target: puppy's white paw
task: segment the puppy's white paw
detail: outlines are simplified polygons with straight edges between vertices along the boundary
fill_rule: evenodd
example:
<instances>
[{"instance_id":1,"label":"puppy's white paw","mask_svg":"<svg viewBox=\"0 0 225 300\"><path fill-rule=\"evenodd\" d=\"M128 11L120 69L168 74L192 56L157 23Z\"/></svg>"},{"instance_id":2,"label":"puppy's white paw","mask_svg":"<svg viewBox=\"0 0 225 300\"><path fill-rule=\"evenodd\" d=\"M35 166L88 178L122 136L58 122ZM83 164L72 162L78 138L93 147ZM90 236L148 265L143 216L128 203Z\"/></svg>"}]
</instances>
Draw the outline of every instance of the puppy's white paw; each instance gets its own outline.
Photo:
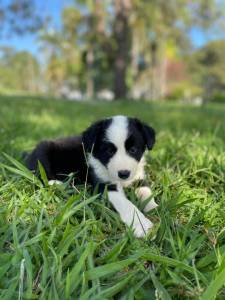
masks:
<instances>
[{"instance_id":1,"label":"puppy's white paw","mask_svg":"<svg viewBox=\"0 0 225 300\"><path fill-rule=\"evenodd\" d=\"M153 223L148 219L144 217L141 218L139 217L135 218L135 222L133 224L134 234L137 238L141 238L145 236L146 236L149 231L153 226Z\"/></svg>"},{"instance_id":2,"label":"puppy's white paw","mask_svg":"<svg viewBox=\"0 0 225 300\"><path fill-rule=\"evenodd\" d=\"M152 192L150 188L145 186L141 187L140 187L135 190L135 192L136 196L142 200L143 201L150 197L152 194Z\"/></svg>"},{"instance_id":3,"label":"puppy's white paw","mask_svg":"<svg viewBox=\"0 0 225 300\"><path fill-rule=\"evenodd\" d=\"M64 182L62 182L58 180L52 180L48 181L48 184L51 186L55 184L58 185L62 184Z\"/></svg>"},{"instance_id":4,"label":"puppy's white paw","mask_svg":"<svg viewBox=\"0 0 225 300\"><path fill-rule=\"evenodd\" d=\"M144 211L145 212L149 212L151 210L156 209L154 208L158 207L158 205L155 201L153 197L150 202L145 206Z\"/></svg>"},{"instance_id":5,"label":"puppy's white paw","mask_svg":"<svg viewBox=\"0 0 225 300\"><path fill-rule=\"evenodd\" d=\"M135 190L135 193L138 198L140 198L141 201L144 201L149 198L152 194L152 192L150 188L145 186L144 187L140 187ZM147 204L144 209L145 212L147 212L157 207L158 205L154 200L154 198L152 198Z\"/></svg>"}]
</instances>

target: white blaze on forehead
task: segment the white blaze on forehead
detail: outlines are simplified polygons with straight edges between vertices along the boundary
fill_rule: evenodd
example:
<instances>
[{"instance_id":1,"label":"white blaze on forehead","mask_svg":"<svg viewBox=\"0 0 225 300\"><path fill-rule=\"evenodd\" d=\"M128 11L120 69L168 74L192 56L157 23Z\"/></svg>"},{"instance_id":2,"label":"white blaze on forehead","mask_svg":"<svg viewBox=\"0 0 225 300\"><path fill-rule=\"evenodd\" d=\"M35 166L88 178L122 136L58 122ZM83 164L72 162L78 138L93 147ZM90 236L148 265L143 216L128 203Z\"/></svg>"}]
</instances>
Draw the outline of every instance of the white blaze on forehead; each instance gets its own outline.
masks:
<instances>
[{"instance_id":1,"label":"white blaze on forehead","mask_svg":"<svg viewBox=\"0 0 225 300\"><path fill-rule=\"evenodd\" d=\"M128 137L128 133L129 127L128 129L129 122L128 118L124 116L116 116L112 118L112 121L106 131L105 138L108 141L114 144L117 150L111 158L105 167L108 173L109 181L114 183L119 181L123 186L128 185L138 176L138 179L143 172L142 163L137 161L137 160L128 154L125 148L125 143ZM130 173L128 180L122 180L117 173L121 170L128 170Z\"/></svg>"},{"instance_id":2,"label":"white blaze on forehead","mask_svg":"<svg viewBox=\"0 0 225 300\"><path fill-rule=\"evenodd\" d=\"M108 140L114 144L119 148L119 147L124 146L124 144L127 138L128 128L128 121L127 117L123 116L116 116L112 118L112 122L106 132L106 136L107 140Z\"/></svg>"}]
</instances>

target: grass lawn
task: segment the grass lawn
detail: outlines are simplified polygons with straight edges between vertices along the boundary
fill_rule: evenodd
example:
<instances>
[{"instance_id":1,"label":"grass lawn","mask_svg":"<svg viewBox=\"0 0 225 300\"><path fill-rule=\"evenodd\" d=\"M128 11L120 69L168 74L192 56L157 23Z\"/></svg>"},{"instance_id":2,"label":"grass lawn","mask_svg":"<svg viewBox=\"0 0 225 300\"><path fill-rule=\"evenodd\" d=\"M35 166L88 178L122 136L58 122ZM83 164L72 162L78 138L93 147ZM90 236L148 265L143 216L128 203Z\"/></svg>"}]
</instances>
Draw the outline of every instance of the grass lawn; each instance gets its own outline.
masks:
<instances>
[{"instance_id":1,"label":"grass lawn","mask_svg":"<svg viewBox=\"0 0 225 300\"><path fill-rule=\"evenodd\" d=\"M224 208L225 196L225 106L208 105L201 107L194 107L177 104L147 103L98 103L86 104L62 101L0 97L0 273L0 299L100 299L144 299L148 300L157 299L169 300L184 299L225 299L225 212ZM157 133L157 142L155 147L147 158L147 171L149 183L152 187L159 208L147 214L156 226L146 239L136 239L130 229L125 227L105 197L101 199L96 195L89 195L83 185L72 189L68 182L61 186L44 186L36 179L20 164L22 151L29 151L41 139L77 134L83 130L94 120L116 114L125 114L138 117L153 126ZM131 200L140 207L132 189L127 192ZM6 157L3 152L10 155Z\"/></svg>"}]
</instances>

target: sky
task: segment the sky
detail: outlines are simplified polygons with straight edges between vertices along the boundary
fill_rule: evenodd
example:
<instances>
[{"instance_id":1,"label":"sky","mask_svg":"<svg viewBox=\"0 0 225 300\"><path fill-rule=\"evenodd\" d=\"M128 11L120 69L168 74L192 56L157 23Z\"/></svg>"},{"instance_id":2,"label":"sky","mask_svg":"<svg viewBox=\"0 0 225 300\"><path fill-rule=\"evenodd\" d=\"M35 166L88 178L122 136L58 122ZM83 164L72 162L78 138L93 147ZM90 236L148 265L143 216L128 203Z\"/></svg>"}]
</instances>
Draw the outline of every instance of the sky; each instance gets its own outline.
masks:
<instances>
[{"instance_id":1,"label":"sky","mask_svg":"<svg viewBox=\"0 0 225 300\"><path fill-rule=\"evenodd\" d=\"M51 17L54 28L59 28L61 23L60 24L61 16L61 12L63 8L68 6L74 2L73 0L35 0L35 4L39 12L40 12L44 15L49 16ZM25 50L29 50L32 53L38 57L39 55L39 46L38 41L36 36L32 34L25 34L27 35L19 36L15 36L15 35L7 37L1 38L0 36L0 46L4 45L5 46L9 46L14 48L19 51ZM11 0L2 0L2 2L7 3Z\"/></svg>"},{"instance_id":2,"label":"sky","mask_svg":"<svg viewBox=\"0 0 225 300\"><path fill-rule=\"evenodd\" d=\"M6 38L0 38L0 46L4 45L5 46L9 46L14 48L19 51L28 50L32 53L38 58L40 58L39 48L41 44L38 44L37 37L31 34L27 34L22 36L11 36ZM55 28L59 28L60 26L61 12L63 8L73 3L75 0L35 0L36 5L39 11L45 15L51 16L52 20L52 23ZM189 36L195 49L201 47L209 41L217 38L221 38L221 36L216 36L215 32L207 33L207 34L197 27L193 27L190 31ZM11 0L1 0L6 3ZM225 33L223 37L225 39Z\"/></svg>"}]
</instances>

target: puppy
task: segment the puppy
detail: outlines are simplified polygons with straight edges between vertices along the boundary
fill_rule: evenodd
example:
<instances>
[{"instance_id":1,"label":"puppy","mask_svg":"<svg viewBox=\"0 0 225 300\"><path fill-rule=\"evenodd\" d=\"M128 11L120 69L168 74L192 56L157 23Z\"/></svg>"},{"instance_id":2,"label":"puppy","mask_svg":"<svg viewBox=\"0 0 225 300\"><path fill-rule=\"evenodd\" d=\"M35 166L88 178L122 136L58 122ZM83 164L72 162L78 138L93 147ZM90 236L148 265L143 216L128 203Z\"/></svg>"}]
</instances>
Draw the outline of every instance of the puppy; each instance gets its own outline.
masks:
<instances>
[{"instance_id":1,"label":"puppy","mask_svg":"<svg viewBox=\"0 0 225 300\"><path fill-rule=\"evenodd\" d=\"M155 130L137 119L124 116L114 116L114 117L98 121L89 127L82 135L53 141L44 141L39 144L28 157L27 162L28 168L35 171L38 171L38 162L39 160L45 169L49 184L58 181L64 180L71 172L75 173L75 177L78 183L85 183L86 181L101 192L107 189L108 199L119 214L123 222L132 228L136 237L144 237L153 225L135 205L126 198L123 188L128 186L137 181L143 183L145 178L144 167L145 163L144 154L146 150L151 150L155 142ZM143 201L151 196L151 191L149 187L145 186L140 186L136 191L136 195ZM158 206L153 199L144 207L146 212Z\"/></svg>"}]
</instances>

